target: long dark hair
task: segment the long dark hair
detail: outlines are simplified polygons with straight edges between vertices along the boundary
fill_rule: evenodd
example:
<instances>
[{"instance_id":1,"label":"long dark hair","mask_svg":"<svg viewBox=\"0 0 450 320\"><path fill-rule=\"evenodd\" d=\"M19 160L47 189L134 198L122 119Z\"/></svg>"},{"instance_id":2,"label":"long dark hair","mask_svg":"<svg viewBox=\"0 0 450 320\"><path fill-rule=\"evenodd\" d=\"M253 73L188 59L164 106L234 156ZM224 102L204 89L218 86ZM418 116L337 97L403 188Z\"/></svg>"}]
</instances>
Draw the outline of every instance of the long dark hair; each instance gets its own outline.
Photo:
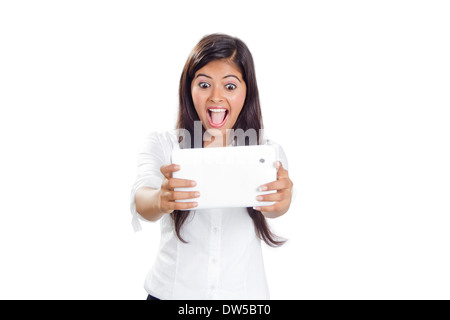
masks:
<instances>
[{"instance_id":1,"label":"long dark hair","mask_svg":"<svg viewBox=\"0 0 450 320\"><path fill-rule=\"evenodd\" d=\"M194 137L194 122L200 120L194 106L191 91L191 84L196 72L211 61L226 59L236 64L240 70L247 87L246 97L243 108L232 129L242 129L244 132L249 129L255 129L257 136L257 144L260 140L259 135L263 125L254 65L252 56L248 48L244 42L237 38L222 34L212 34L203 37L195 47L186 62L181 76L179 90L179 110L176 128L189 131L190 137ZM286 240L278 238L270 229L265 218L261 212L250 207L246 209L254 224L256 233L258 237L270 246L275 247L284 244ZM176 235L181 241L186 243L180 234L181 227L189 216L190 211L180 210L176 210L170 214L174 223ZM180 136L178 140L181 148L194 148L194 139L190 139L190 145L186 145L186 141ZM244 143L246 144L251 143L249 139Z\"/></svg>"}]
</instances>

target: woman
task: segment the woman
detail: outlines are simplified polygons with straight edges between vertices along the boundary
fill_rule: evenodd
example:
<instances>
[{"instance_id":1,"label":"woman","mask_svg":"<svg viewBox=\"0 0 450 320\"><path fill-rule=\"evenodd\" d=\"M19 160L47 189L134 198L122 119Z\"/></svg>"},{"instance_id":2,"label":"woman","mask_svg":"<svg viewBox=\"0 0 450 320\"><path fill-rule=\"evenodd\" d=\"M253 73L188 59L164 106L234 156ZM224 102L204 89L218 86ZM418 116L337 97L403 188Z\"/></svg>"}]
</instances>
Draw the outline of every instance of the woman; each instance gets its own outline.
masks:
<instances>
[{"instance_id":1,"label":"woman","mask_svg":"<svg viewBox=\"0 0 450 320\"><path fill-rule=\"evenodd\" d=\"M131 193L131 208L135 230L140 228L138 220L161 221L161 241L157 258L145 281L145 288L151 299L265 299L269 297L261 250L261 239L271 246L278 246L284 244L269 229L265 218L277 218L289 210L293 185L288 175L286 158L282 148L260 136L263 127L252 54L240 39L221 34L204 36L193 50L186 63L181 77L179 91L179 112L177 130L150 134L139 157L138 176ZM254 131L258 136L257 143L270 144L278 148L277 179L262 186L260 191L273 190L277 192L261 196L258 200L276 202L272 205L250 208L230 208L187 211L196 207L195 199L199 196L198 192L174 191L174 188L195 186L195 181L172 178L172 173L179 170L179 165L169 163L172 148L223 147L238 145L237 140L232 140L230 133L237 129ZM202 126L200 145L195 145L195 127L201 121ZM189 133L194 139L184 139L180 132ZM191 199L190 202L175 202L181 199Z\"/></svg>"}]
</instances>

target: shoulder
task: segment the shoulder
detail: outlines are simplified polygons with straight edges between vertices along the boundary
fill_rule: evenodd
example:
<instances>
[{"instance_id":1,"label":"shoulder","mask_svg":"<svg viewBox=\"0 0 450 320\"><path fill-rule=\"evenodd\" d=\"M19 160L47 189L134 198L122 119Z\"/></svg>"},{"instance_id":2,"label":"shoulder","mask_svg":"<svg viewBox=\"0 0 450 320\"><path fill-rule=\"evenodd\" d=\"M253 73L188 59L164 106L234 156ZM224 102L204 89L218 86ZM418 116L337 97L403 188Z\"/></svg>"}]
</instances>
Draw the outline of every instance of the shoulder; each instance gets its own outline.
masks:
<instances>
[{"instance_id":1,"label":"shoulder","mask_svg":"<svg viewBox=\"0 0 450 320\"><path fill-rule=\"evenodd\" d=\"M144 139L141 145L139 156L145 159L150 157L159 159L162 163L170 163L170 159L172 150L179 147L177 140L176 130L170 130L168 131L153 131L148 134Z\"/></svg>"},{"instance_id":2,"label":"shoulder","mask_svg":"<svg viewBox=\"0 0 450 320\"><path fill-rule=\"evenodd\" d=\"M145 139L146 144L150 144L154 146L156 145L160 145L160 146L165 148L172 149L178 146L176 131L177 130L168 130L166 131L153 131L149 133Z\"/></svg>"}]
</instances>

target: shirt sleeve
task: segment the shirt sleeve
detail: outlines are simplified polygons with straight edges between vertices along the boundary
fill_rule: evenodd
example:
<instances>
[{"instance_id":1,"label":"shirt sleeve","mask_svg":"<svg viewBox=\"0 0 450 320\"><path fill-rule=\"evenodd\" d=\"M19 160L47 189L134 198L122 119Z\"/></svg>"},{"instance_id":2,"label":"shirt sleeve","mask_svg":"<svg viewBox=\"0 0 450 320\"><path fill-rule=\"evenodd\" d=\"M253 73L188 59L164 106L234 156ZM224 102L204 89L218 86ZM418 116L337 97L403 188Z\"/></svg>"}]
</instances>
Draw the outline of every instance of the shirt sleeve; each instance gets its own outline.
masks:
<instances>
[{"instance_id":1,"label":"shirt sleeve","mask_svg":"<svg viewBox=\"0 0 450 320\"><path fill-rule=\"evenodd\" d=\"M283 149L280 145L275 142L271 140L267 140L265 144L270 145L274 147L276 151L277 159L279 161L282 163L284 169L289 170L289 167L287 157ZM297 195L297 191L295 187L292 189L292 193L291 202L294 202Z\"/></svg>"},{"instance_id":2,"label":"shirt sleeve","mask_svg":"<svg viewBox=\"0 0 450 320\"><path fill-rule=\"evenodd\" d=\"M164 179L164 177L160 171L160 166L168 164L167 152L159 133L153 132L146 137L137 158L137 175L136 180L132 187L130 197L130 208L132 216L132 224L134 231L140 231L142 228L139 220L147 221L136 211L135 196L137 190L142 187L148 187L159 190Z\"/></svg>"},{"instance_id":3,"label":"shirt sleeve","mask_svg":"<svg viewBox=\"0 0 450 320\"><path fill-rule=\"evenodd\" d=\"M277 143L271 140L266 140L265 143L267 145L273 146L274 150L275 148L277 161L280 161L285 169L288 170L288 161L285 153L282 147Z\"/></svg>"}]
</instances>

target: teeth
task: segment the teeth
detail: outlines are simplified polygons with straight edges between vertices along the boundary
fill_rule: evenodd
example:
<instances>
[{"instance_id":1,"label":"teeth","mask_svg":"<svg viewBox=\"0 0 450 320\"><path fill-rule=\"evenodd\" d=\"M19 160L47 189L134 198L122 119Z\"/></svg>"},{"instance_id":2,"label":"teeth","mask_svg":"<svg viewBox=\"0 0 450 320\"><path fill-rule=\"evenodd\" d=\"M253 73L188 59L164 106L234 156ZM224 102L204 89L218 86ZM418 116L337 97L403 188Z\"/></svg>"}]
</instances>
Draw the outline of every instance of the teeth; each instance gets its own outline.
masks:
<instances>
[{"instance_id":1,"label":"teeth","mask_svg":"<svg viewBox=\"0 0 450 320\"><path fill-rule=\"evenodd\" d=\"M214 112L226 112L226 109L209 109L209 111Z\"/></svg>"}]
</instances>

